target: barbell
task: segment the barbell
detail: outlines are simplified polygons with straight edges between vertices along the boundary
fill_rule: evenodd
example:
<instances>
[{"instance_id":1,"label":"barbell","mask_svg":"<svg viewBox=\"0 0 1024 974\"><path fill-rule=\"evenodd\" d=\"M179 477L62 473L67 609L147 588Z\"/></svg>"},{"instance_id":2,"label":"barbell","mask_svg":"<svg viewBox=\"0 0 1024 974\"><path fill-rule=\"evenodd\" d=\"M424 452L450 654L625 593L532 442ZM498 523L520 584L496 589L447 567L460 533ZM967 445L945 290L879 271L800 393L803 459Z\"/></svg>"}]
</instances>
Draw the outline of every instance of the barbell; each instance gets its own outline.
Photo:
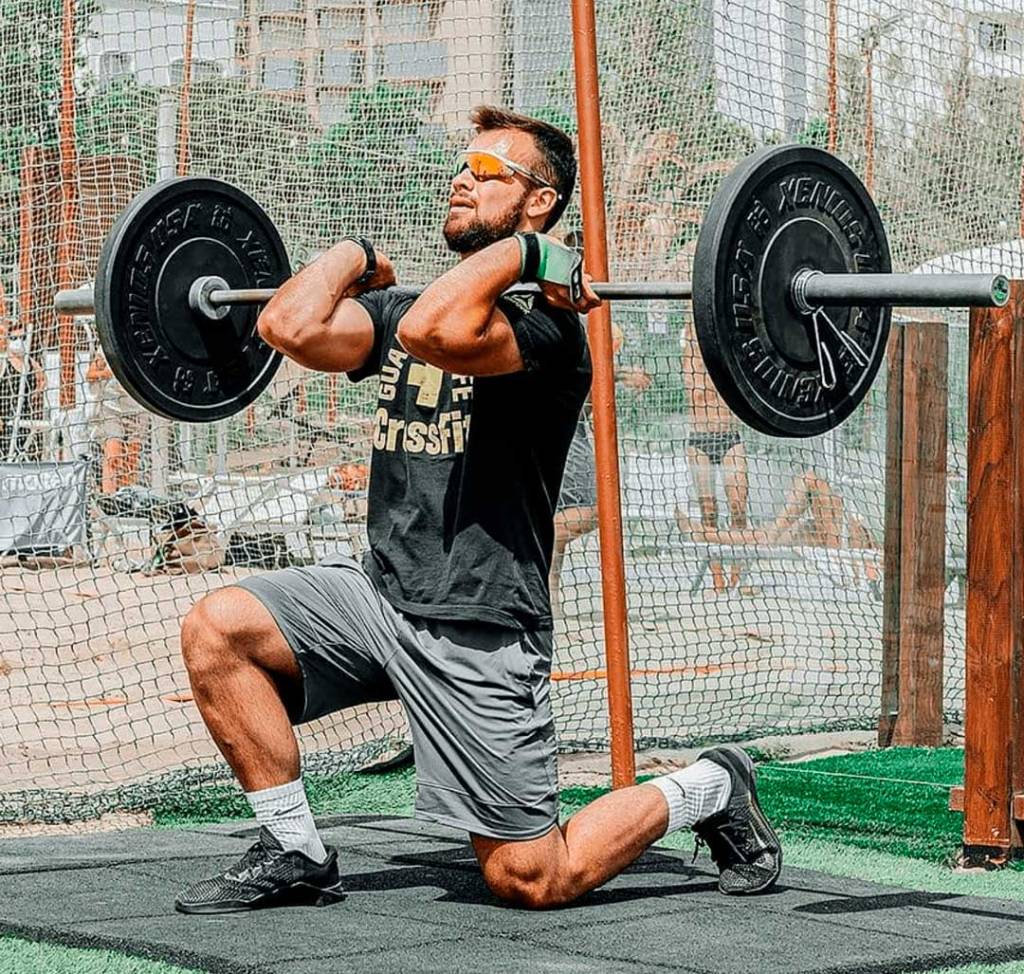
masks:
<instances>
[{"instance_id":1,"label":"barbell","mask_svg":"<svg viewBox=\"0 0 1024 974\"><path fill-rule=\"evenodd\" d=\"M604 300L692 300L696 334L708 372L727 405L747 424L770 435L796 437L820 434L842 423L865 397L884 358L892 307L1001 306L1009 299L1009 283L1003 275L894 275L882 220L864 185L846 165L821 149L788 145L763 148L745 159L724 179L709 208L698 237L691 282L593 282L593 290ZM193 422L213 421L238 412L254 400L272 379L282 357L262 341L255 328L259 309L291 273L284 244L268 215L244 191L208 177L184 177L159 183L138 195L118 217L100 252L95 287L57 292L54 306L60 314L92 313L110 366L126 390L148 410L169 418Z\"/></svg>"}]
</instances>

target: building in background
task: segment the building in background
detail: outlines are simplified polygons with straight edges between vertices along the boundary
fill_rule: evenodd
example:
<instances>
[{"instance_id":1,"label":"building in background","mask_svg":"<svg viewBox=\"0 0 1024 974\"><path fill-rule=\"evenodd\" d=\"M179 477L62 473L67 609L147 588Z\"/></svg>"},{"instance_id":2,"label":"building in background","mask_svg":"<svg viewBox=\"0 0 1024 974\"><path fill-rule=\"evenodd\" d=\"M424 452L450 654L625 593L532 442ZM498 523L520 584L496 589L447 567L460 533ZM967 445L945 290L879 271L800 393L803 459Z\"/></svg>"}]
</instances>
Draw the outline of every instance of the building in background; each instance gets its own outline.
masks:
<instances>
[{"instance_id":1,"label":"building in background","mask_svg":"<svg viewBox=\"0 0 1024 974\"><path fill-rule=\"evenodd\" d=\"M82 44L86 73L100 90L131 76L142 86L172 86L181 83L184 58L184 40L187 3L182 0L101 0L98 13L94 16ZM226 77L239 73L236 57L236 27L242 8L242 0L196 0L192 58L192 79Z\"/></svg>"},{"instance_id":2,"label":"building in background","mask_svg":"<svg viewBox=\"0 0 1024 974\"><path fill-rule=\"evenodd\" d=\"M345 119L348 101L354 91L383 82L427 91L432 121L458 128L472 104L500 99L503 87L504 35L502 28L505 0L357 0L349 3L325 0L246 0L238 26L236 56L252 85L305 103L314 122L323 128Z\"/></svg>"},{"instance_id":3,"label":"building in background","mask_svg":"<svg viewBox=\"0 0 1024 974\"><path fill-rule=\"evenodd\" d=\"M555 14L558 28L568 30L568 6L546 0L281 0L196 0L191 78L245 76L253 86L305 104L315 125L325 128L345 118L348 101L354 90L371 88L379 81L427 90L434 122L458 128L474 103L510 100L512 72L536 79L539 66L522 47L532 36L508 30L511 22L534 25L549 41L553 27L549 14ZM86 72L99 91L129 76L144 86L175 86L182 81L187 0L102 0L83 45ZM555 71L549 56L543 68ZM560 60L570 57L566 48Z\"/></svg>"},{"instance_id":4,"label":"building in background","mask_svg":"<svg viewBox=\"0 0 1024 974\"><path fill-rule=\"evenodd\" d=\"M880 137L909 137L921 119L945 109L950 79L958 69L977 82L1011 83L1019 87L1024 65L1024 10L1018 0L972 0L956 3L945 0L839 0L837 7L837 63L840 91L863 93L869 72L874 119ZM818 0L766 0L758 5L745 0L714 0L714 55L719 109L728 117L748 127L757 139L799 136L815 118L822 118L827 100L828 3Z\"/></svg>"}]
</instances>

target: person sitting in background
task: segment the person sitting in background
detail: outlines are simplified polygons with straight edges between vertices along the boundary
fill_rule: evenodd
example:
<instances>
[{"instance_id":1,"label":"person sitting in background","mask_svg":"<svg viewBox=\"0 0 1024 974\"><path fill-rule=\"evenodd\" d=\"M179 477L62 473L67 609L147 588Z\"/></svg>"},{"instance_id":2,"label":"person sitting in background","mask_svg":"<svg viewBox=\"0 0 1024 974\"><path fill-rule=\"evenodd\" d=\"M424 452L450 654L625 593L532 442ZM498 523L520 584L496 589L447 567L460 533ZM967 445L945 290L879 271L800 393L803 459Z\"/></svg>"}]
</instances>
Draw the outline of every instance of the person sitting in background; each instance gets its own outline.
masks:
<instances>
[{"instance_id":1,"label":"person sitting in background","mask_svg":"<svg viewBox=\"0 0 1024 974\"><path fill-rule=\"evenodd\" d=\"M733 545L782 545L851 550L878 551L880 546L861 517L851 511L841 495L813 468L793 477L782 510L770 523L760 527L727 528L711 527L696 521L677 509L676 520L681 533L688 539L714 544ZM865 578L870 582L878 582L878 568L866 559L863 564ZM859 567L854 565L855 576L859 577Z\"/></svg>"},{"instance_id":2,"label":"person sitting in background","mask_svg":"<svg viewBox=\"0 0 1024 974\"><path fill-rule=\"evenodd\" d=\"M30 429L25 422L42 416L42 399L46 384L45 373L38 361L27 352L23 338L14 336L8 337L5 330L0 335L0 462L25 452L29 445Z\"/></svg>"}]
</instances>

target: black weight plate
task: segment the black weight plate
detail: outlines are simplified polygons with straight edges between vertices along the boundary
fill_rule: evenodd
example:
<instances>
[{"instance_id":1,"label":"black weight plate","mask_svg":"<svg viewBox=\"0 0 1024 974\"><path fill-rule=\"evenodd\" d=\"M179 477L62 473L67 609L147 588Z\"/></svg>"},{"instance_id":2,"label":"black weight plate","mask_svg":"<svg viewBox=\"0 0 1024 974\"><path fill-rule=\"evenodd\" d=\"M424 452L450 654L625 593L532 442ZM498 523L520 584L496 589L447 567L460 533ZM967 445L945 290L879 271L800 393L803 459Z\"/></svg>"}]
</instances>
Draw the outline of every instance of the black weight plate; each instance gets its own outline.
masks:
<instances>
[{"instance_id":1,"label":"black weight plate","mask_svg":"<svg viewBox=\"0 0 1024 974\"><path fill-rule=\"evenodd\" d=\"M96 328L111 368L125 389L148 410L171 419L206 423L234 414L251 403L270 382L282 359L256 333L258 305L234 305L226 316L214 322L189 308L188 296L194 278L211 274L225 279L231 288L277 288L290 274L286 250L276 229L261 207L242 191L214 178L185 177L162 182L139 194L119 216L101 251L95 287Z\"/></svg>"},{"instance_id":2,"label":"black weight plate","mask_svg":"<svg viewBox=\"0 0 1024 974\"><path fill-rule=\"evenodd\" d=\"M709 374L726 403L745 423L762 432L782 437L804 437L824 433L844 421L865 397L884 358L891 315L891 308L825 307L817 318L819 338L833 364L834 378L827 368L824 382L812 316L801 312L792 301L791 282L799 270L814 269L829 273L888 273L892 269L887 240L879 214L864 186L848 167L829 153L810 147L789 145L763 148L745 159L727 176L709 208L698 239L693 274L695 329ZM853 353L825 319L860 349Z\"/></svg>"}]
</instances>

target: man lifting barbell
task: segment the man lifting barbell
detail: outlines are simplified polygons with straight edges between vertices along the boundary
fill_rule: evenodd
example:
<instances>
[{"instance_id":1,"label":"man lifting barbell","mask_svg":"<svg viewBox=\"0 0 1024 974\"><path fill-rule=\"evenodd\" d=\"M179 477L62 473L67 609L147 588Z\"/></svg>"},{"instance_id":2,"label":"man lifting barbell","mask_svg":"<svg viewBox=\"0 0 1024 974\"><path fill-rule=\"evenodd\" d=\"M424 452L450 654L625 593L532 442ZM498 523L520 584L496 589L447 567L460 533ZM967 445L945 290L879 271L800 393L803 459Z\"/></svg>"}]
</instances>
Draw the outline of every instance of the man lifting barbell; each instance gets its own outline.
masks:
<instances>
[{"instance_id":1,"label":"man lifting barbell","mask_svg":"<svg viewBox=\"0 0 1024 974\"><path fill-rule=\"evenodd\" d=\"M284 244L258 204L232 186L207 178L170 180L144 191L119 217L100 254L96 291L60 292L55 306L65 313L94 310L104 352L123 386L150 410L172 418L203 422L236 413L266 388L284 353L309 367L379 379L368 514L371 551L362 566L346 558L254 577L202 599L182 624L182 646L199 708L263 825L259 840L233 869L183 891L176 906L186 912L221 912L289 902L329 903L342 898L336 853L322 847L304 796L293 724L358 703L400 698L409 716L418 759L418 815L469 830L487 882L499 896L534 908L564 904L615 875L665 832L690 826L711 849L725 894L756 893L774 884L782 862L778 841L757 802L752 762L739 748L713 748L687 769L603 796L559 827L549 691L552 628L546 578L552 547L552 515L568 447L591 376L586 340L577 315L605 298L689 298L707 371L725 402L743 421L769 435L807 437L835 428L863 401L884 356L892 306L1005 305L1009 286L1003 275L892 275L884 229L872 200L851 170L829 154L804 146L769 146L749 156L724 180L709 209L697 243L693 284L586 282L572 253L547 236L571 194L576 168L568 138L543 122L485 107L473 115L478 130L453 181L445 238L464 259L422 291L397 288L390 263L366 241L347 239L289 281ZM257 329L254 306L270 301Z\"/></svg>"},{"instance_id":2,"label":"man lifting barbell","mask_svg":"<svg viewBox=\"0 0 1024 974\"><path fill-rule=\"evenodd\" d=\"M716 748L679 773L603 796L559 827L553 731L548 689L552 644L547 578L551 552L553 509L570 440L591 379L586 337L578 316L599 302L586 282L570 297L571 252L544 235L563 211L576 179L571 143L563 133L539 121L483 107L472 115L478 130L453 181L444 237L462 260L421 292L396 287L391 262L367 243L345 240L282 286L258 321L268 344L307 367L379 379L379 398L369 494L368 531L373 551L362 566L347 558L255 576L203 598L183 621L182 645L197 705L263 826L259 840L235 866L182 892L175 905L183 912L221 912L296 901L325 904L342 898L336 851L323 848L305 799L293 725L358 703L401 698L409 718L417 758L417 815L469 831L487 884L498 896L532 908L564 904L610 879L668 831L693 826L718 861L723 893L755 893L773 884L782 862L778 842L757 803L752 764L740 749ZM524 277L537 279L542 293L502 294Z\"/></svg>"}]
</instances>

